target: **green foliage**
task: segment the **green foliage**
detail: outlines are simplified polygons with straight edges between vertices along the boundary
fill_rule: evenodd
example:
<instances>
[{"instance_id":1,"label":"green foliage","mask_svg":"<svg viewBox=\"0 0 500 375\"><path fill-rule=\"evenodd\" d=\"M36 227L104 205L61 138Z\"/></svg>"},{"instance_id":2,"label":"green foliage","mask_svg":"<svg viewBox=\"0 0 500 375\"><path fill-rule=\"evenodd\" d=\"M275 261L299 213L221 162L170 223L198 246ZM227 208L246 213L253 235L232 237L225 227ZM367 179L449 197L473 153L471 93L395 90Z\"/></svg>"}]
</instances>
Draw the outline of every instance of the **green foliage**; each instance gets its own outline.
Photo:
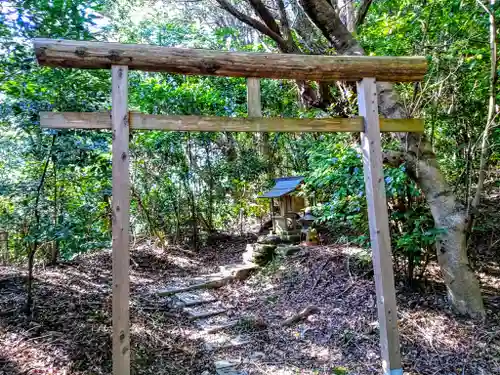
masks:
<instances>
[{"instance_id":1,"label":"green foliage","mask_svg":"<svg viewBox=\"0 0 500 375\"><path fill-rule=\"evenodd\" d=\"M335 375L348 375L349 373L348 369L342 366L337 366L339 367L335 367L332 371L332 374Z\"/></svg>"},{"instance_id":2,"label":"green foliage","mask_svg":"<svg viewBox=\"0 0 500 375\"><path fill-rule=\"evenodd\" d=\"M64 1L10 1L0 16L0 51L2 58L0 69L0 229L9 232L11 254L21 262L36 242L40 247L39 260L47 258L55 247L67 259L78 253L110 247L111 161L109 132L50 131L40 130L38 112L43 111L102 111L110 108L110 72L44 68L36 64L30 41L34 36L86 40L116 40L127 43L146 43L174 47L208 48L221 50L266 51L275 48L267 37L258 39L244 27L227 22L210 26L185 9L181 12L157 6L150 12L138 12L146 6L142 1L118 2L78 0ZM191 133L134 132L131 137L132 229L134 236L150 236L161 244L190 242L198 232L200 243L216 231L235 231L242 212L246 221L257 221L268 211L268 204L255 198L274 175L306 175L306 191L315 197L314 215L337 237L368 248L369 236L362 164L357 138L351 135L271 133L267 135L267 154L259 151L262 140L259 135L227 132ZM366 20L356 36L371 55L425 55L429 57L430 71L422 85L399 85L397 89L410 116L426 117L426 130L446 176L460 197L467 200L477 164L477 146L485 121L489 78L488 19L475 2L408 1L381 0L372 4ZM152 114L246 117L246 86L243 78L200 77L135 71L130 74L129 109ZM415 269L424 268L439 234L418 188L406 175L405 165L384 170L394 254L397 266L405 269L410 280L415 277ZM289 81L261 80L263 116L304 117L314 118L329 115L356 115L356 96L331 87L333 99L327 110L305 109L299 104L295 83ZM491 138L491 160L498 165L500 128L496 127ZM292 35L305 51L310 51L294 29ZM280 267L277 260L268 266L270 275ZM316 42L325 44L324 51L332 52L325 40L318 37ZM384 148L393 149L394 145L384 140ZM46 176L41 185L45 164Z\"/></svg>"},{"instance_id":3,"label":"green foliage","mask_svg":"<svg viewBox=\"0 0 500 375\"><path fill-rule=\"evenodd\" d=\"M469 197L470 182L478 168L479 158L479 143L486 121L489 86L489 69L488 18L482 7L475 2L452 1L444 2L435 0L422 2L384 0L373 3L367 20L361 29L358 37L367 52L373 55L424 55L428 57L429 69L425 82L420 85L400 85L399 90L410 115L424 117L426 121L426 131L431 140L443 171L451 185L457 185L456 193L466 201ZM500 131L498 126L491 135L491 160L497 167L500 141ZM497 8L497 19L500 14Z\"/></svg>"},{"instance_id":4,"label":"green foliage","mask_svg":"<svg viewBox=\"0 0 500 375\"><path fill-rule=\"evenodd\" d=\"M364 190L364 181L361 158L359 152L349 145L342 136L335 136L325 135L320 137L320 142L315 142L308 151L310 171L306 180L309 191L317 191L317 199L321 202L316 209L316 214L321 222L326 222L339 227L352 227L366 232L366 216Z\"/></svg>"},{"instance_id":5,"label":"green foliage","mask_svg":"<svg viewBox=\"0 0 500 375\"><path fill-rule=\"evenodd\" d=\"M110 72L41 68L36 63L27 38L42 36L81 39L99 38L104 33L119 35L123 42L153 43L169 46L252 49L260 48L240 43L237 28L221 28L207 34L193 24L170 18L163 13L135 24L104 22L104 27L96 27L97 14L106 8L109 15L119 11L113 5L82 1L54 2L14 2L2 19L9 26L1 29L1 47L6 57L0 70L0 145L0 229L9 232L11 255L22 261L35 242L40 246L39 259L49 258L53 248L57 247L61 256L67 258L82 252L110 247L111 191L110 134L105 132L61 131L42 131L39 126L39 111L108 111L110 104ZM131 176L133 185L131 208L133 233L151 235L163 243L181 243L193 236L194 224L200 227L202 238L217 230L231 230L239 220L240 210L248 217L261 217L267 210L265 202L255 201L256 194L265 183L268 164L255 150L255 135L226 133L200 134L150 132L133 134L131 145L132 161ZM130 108L147 113L235 116L247 116L245 79L202 77L133 72L130 77ZM264 112L268 114L293 114L297 109L293 84L267 80L262 83ZM132 8L124 7L122 11L130 16ZM42 185L41 180L46 163L48 168ZM51 139L55 135L54 147L50 147Z\"/></svg>"},{"instance_id":6,"label":"green foliage","mask_svg":"<svg viewBox=\"0 0 500 375\"><path fill-rule=\"evenodd\" d=\"M285 259L277 256L275 256L272 260L271 262L270 262L260 269L260 271L258 275L260 277L264 280L274 277L280 270L284 270L284 265ZM273 301L269 299L268 303L273 303Z\"/></svg>"},{"instance_id":7,"label":"green foliage","mask_svg":"<svg viewBox=\"0 0 500 375\"><path fill-rule=\"evenodd\" d=\"M105 109L109 101L109 73L40 68L36 63L27 38L38 36L88 39L92 37L90 30L96 17L86 12L98 3L81 1L76 2L12 1L2 16L8 28L1 36L1 50L5 53L0 74L0 138L2 158L0 165L0 227L8 232L12 254L20 259L37 244L40 248L42 256L49 253L51 247L58 245L62 256L68 257L77 252L109 246L110 236L103 219L103 191L109 196L109 179L110 171L108 135L95 133L88 137L82 133L70 132L40 131L38 112L43 111L92 111ZM47 169L43 180L45 165Z\"/></svg>"},{"instance_id":8,"label":"green foliage","mask_svg":"<svg viewBox=\"0 0 500 375\"><path fill-rule=\"evenodd\" d=\"M319 222L327 225L333 233L348 233L348 241L365 247L369 246L369 231L362 161L359 146L353 146L345 136L329 136L325 135L309 147L308 152L310 170L306 179L306 189L312 192L317 192L316 198L321 202L314 207L314 212ZM394 255L403 257L410 281L414 276L414 268L419 265L424 265L423 255L431 252L436 239L440 232L433 227L433 221L429 211L422 202L421 194L414 183L410 180L405 172L405 165L396 168L390 167L384 168L384 175L389 211L391 235Z\"/></svg>"}]
</instances>

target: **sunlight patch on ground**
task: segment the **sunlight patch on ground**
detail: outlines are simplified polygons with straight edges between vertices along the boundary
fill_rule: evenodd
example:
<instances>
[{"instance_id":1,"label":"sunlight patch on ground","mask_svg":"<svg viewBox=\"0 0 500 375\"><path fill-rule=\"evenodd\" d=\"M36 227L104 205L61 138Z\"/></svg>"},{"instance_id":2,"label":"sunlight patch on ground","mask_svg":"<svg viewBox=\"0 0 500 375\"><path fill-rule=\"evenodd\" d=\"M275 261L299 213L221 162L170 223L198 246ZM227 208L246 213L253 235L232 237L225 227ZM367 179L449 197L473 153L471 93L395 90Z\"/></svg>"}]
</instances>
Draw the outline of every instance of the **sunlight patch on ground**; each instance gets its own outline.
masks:
<instances>
[{"instance_id":1,"label":"sunlight patch on ground","mask_svg":"<svg viewBox=\"0 0 500 375\"><path fill-rule=\"evenodd\" d=\"M155 281L150 278L136 275L132 273L130 275L130 282L140 284L146 284L146 285L155 283Z\"/></svg>"},{"instance_id":2,"label":"sunlight patch on ground","mask_svg":"<svg viewBox=\"0 0 500 375\"><path fill-rule=\"evenodd\" d=\"M470 343L463 342L462 338L454 332L450 332L450 324L456 324L456 322L450 320L448 316L431 311L426 311L425 316L418 311L409 313L401 312L402 319L399 319L400 331L405 332L407 327L413 332L412 340L419 337L434 351L443 350L444 347L449 350L470 344Z\"/></svg>"},{"instance_id":3,"label":"sunlight patch on ground","mask_svg":"<svg viewBox=\"0 0 500 375\"><path fill-rule=\"evenodd\" d=\"M291 365L262 365L255 364L262 374L285 375L330 375L335 373L330 365L319 366L315 368L311 369L307 369L301 368Z\"/></svg>"},{"instance_id":4,"label":"sunlight patch on ground","mask_svg":"<svg viewBox=\"0 0 500 375\"><path fill-rule=\"evenodd\" d=\"M370 250L365 249L357 246L341 246L340 248L340 252L346 255L351 256L365 256L370 255Z\"/></svg>"},{"instance_id":5,"label":"sunlight patch on ground","mask_svg":"<svg viewBox=\"0 0 500 375\"><path fill-rule=\"evenodd\" d=\"M481 267L481 271L476 272L481 281L482 287L484 289L488 289L489 294L498 295L498 292L500 292L500 267L493 262L489 262Z\"/></svg>"},{"instance_id":6,"label":"sunlight patch on ground","mask_svg":"<svg viewBox=\"0 0 500 375\"><path fill-rule=\"evenodd\" d=\"M94 291L110 292L111 288L106 285L100 284L90 280L91 278L83 274L76 272L72 272L60 273L48 271L44 275L48 283L52 285L66 288L75 292L82 294L88 294Z\"/></svg>"},{"instance_id":7,"label":"sunlight patch on ground","mask_svg":"<svg viewBox=\"0 0 500 375\"><path fill-rule=\"evenodd\" d=\"M50 369L57 369L61 374L65 371L69 372L69 366L63 367L59 363L69 363L69 358L60 347L56 346L58 339L53 339L50 346L43 342L43 337L37 338L26 338L23 334L15 333L10 333L5 336L5 340L0 341L2 347L7 348L7 347L16 348L15 355L9 356L9 360L17 365L20 370L25 367L26 358L31 358L30 365L31 369L23 373L27 374L44 373L48 374ZM52 352L51 357L46 356L46 352ZM47 359L52 358L52 360Z\"/></svg>"},{"instance_id":8,"label":"sunlight patch on ground","mask_svg":"<svg viewBox=\"0 0 500 375\"><path fill-rule=\"evenodd\" d=\"M163 339L159 336L158 336L156 328L155 330L154 330L146 328L144 324L142 323L136 323L138 322L131 324L130 331L131 335L143 336L141 337L146 338L155 342L160 345L163 344Z\"/></svg>"},{"instance_id":9,"label":"sunlight patch on ground","mask_svg":"<svg viewBox=\"0 0 500 375\"><path fill-rule=\"evenodd\" d=\"M186 257L183 257L175 255L169 255L171 254L167 255L167 260L171 263L182 268L193 268L200 265L200 261L195 261Z\"/></svg>"}]
</instances>

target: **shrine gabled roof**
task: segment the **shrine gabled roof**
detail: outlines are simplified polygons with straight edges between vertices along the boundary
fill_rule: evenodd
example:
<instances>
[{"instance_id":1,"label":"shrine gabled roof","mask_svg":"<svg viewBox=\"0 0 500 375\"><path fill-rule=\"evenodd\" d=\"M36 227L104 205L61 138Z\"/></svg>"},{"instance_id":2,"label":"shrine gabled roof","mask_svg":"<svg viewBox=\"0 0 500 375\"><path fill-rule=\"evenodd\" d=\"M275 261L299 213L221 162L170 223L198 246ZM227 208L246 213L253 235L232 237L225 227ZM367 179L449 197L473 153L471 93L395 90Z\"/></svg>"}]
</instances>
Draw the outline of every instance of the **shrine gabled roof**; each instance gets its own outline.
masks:
<instances>
[{"instance_id":1,"label":"shrine gabled roof","mask_svg":"<svg viewBox=\"0 0 500 375\"><path fill-rule=\"evenodd\" d=\"M274 179L275 181L275 186L270 190L260 195L258 198L276 198L290 193L296 190L299 185L300 185L305 178L302 176L292 176L290 177L283 177Z\"/></svg>"}]
</instances>

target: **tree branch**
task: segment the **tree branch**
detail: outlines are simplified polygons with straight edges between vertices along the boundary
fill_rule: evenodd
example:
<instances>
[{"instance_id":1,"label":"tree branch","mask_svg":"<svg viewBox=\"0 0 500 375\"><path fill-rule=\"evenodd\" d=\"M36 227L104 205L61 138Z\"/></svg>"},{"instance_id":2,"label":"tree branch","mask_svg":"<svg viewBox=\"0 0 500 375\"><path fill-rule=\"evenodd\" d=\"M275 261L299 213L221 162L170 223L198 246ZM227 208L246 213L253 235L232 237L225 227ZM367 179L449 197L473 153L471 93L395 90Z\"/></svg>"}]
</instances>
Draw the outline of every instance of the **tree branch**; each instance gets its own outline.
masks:
<instances>
[{"instance_id":1,"label":"tree branch","mask_svg":"<svg viewBox=\"0 0 500 375\"><path fill-rule=\"evenodd\" d=\"M321 310L319 308L313 305L309 305L298 313L288 318L282 322L281 321L280 326L290 326L306 318L310 315L314 314L318 314Z\"/></svg>"},{"instance_id":2,"label":"tree branch","mask_svg":"<svg viewBox=\"0 0 500 375\"><path fill-rule=\"evenodd\" d=\"M475 1L479 4L478 5L482 7L488 15L491 15L492 13L484 3L483 4L481 0L477 0Z\"/></svg>"},{"instance_id":3,"label":"tree branch","mask_svg":"<svg viewBox=\"0 0 500 375\"><path fill-rule=\"evenodd\" d=\"M333 45L339 54L343 54L360 55L364 54L363 50L342 22L339 16L327 0L299 0L299 2L306 13L316 26L320 29L323 34Z\"/></svg>"},{"instance_id":4,"label":"tree branch","mask_svg":"<svg viewBox=\"0 0 500 375\"><path fill-rule=\"evenodd\" d=\"M355 29L362 25L366 17L371 4L372 4L373 0L364 0L360 6L360 7L357 13L355 23Z\"/></svg>"},{"instance_id":5,"label":"tree branch","mask_svg":"<svg viewBox=\"0 0 500 375\"><path fill-rule=\"evenodd\" d=\"M323 36L319 30L303 10L298 2L300 0L290 0L291 11L294 15L294 19L290 27L296 32L297 36L301 41L302 46L312 54L327 54L326 51L330 46L330 42Z\"/></svg>"},{"instance_id":6,"label":"tree branch","mask_svg":"<svg viewBox=\"0 0 500 375\"><path fill-rule=\"evenodd\" d=\"M32 291L34 258L38 248L40 225L40 219L39 204L40 198L43 188L47 173L48 166L52 158L52 154L56 138L56 134L54 134L52 139L47 158L45 162L40 180L37 189L37 195L36 195L34 211L35 221L34 239L33 244L29 249L28 256L28 272L27 295L26 306L25 304L24 311L26 313L30 313L32 308L33 302L33 295Z\"/></svg>"},{"instance_id":7,"label":"tree branch","mask_svg":"<svg viewBox=\"0 0 500 375\"><path fill-rule=\"evenodd\" d=\"M284 39L280 33L279 35L270 28L270 26L279 30L278 26L270 12L260 0L248 0L252 7L263 20L265 23L267 19L267 25L241 12L226 0L216 0L223 9L241 21L268 36L272 38L277 44L280 51L284 53L301 53L300 49L295 43L291 37ZM328 104L318 98L318 94L308 81L296 81L303 103L309 106L325 109L328 107ZM333 9L326 0L322 0L328 7L329 13L333 13L337 18L341 25L343 25ZM283 8L279 4L280 14L285 8L283 3ZM349 32L344 28L353 41L354 40ZM285 18L285 23L288 24L288 20ZM329 19L324 21L328 23Z\"/></svg>"},{"instance_id":8,"label":"tree branch","mask_svg":"<svg viewBox=\"0 0 500 375\"><path fill-rule=\"evenodd\" d=\"M222 8L242 22L268 36L272 39L280 46L286 45L286 41L282 37L282 36L271 29L261 22L241 12L226 0L216 0L220 6Z\"/></svg>"},{"instance_id":9,"label":"tree branch","mask_svg":"<svg viewBox=\"0 0 500 375\"><path fill-rule=\"evenodd\" d=\"M292 40L292 36L290 26L286 12L285 6L283 0L276 0L277 5L280 15L280 23L283 30L283 34L286 35L287 40Z\"/></svg>"},{"instance_id":10,"label":"tree branch","mask_svg":"<svg viewBox=\"0 0 500 375\"><path fill-rule=\"evenodd\" d=\"M248 0L248 1L252 7L262 20L268 28L277 34L281 36L281 32L278 25L275 20L273 15L269 11L266 7L261 0Z\"/></svg>"}]
</instances>

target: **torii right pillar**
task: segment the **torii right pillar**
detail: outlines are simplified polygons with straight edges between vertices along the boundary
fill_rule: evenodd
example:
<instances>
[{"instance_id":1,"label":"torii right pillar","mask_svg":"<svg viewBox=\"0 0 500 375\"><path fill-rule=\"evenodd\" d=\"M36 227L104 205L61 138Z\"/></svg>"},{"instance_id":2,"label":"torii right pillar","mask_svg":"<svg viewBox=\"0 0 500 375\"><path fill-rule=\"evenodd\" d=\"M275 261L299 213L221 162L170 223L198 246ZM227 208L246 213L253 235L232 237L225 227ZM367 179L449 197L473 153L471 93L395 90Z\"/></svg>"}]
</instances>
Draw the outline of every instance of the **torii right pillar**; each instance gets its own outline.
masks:
<instances>
[{"instance_id":1,"label":"torii right pillar","mask_svg":"<svg viewBox=\"0 0 500 375\"><path fill-rule=\"evenodd\" d=\"M384 177L383 172L380 129L378 109L378 97L375 78L364 78L357 84L359 115L364 117L364 131L361 135L361 143L363 155L364 175L368 210L370 237L376 289L382 363L384 375L403 375L400 352L400 344L397 323L397 308L396 301L392 258Z\"/></svg>"}]
</instances>

